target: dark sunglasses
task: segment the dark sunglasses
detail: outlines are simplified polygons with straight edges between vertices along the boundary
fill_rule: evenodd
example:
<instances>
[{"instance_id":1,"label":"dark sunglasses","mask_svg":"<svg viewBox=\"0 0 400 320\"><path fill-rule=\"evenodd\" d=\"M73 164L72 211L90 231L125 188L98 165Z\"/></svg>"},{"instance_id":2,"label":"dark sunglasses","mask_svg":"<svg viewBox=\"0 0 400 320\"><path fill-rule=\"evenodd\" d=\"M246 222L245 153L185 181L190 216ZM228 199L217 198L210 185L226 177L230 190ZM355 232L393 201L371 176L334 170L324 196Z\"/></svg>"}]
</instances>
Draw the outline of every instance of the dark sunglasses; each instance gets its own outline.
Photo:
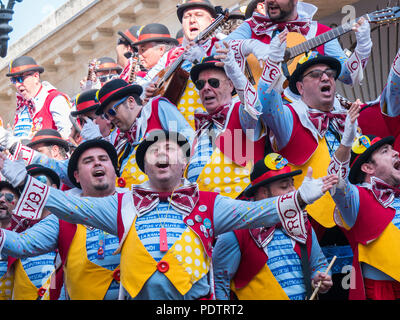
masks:
<instances>
[{"instance_id":1,"label":"dark sunglasses","mask_svg":"<svg viewBox=\"0 0 400 320\"><path fill-rule=\"evenodd\" d=\"M208 82L210 86L214 88L218 88L220 85L220 80L216 78L210 78L206 80L198 80L195 82L195 86L198 90L202 90L205 86L206 82Z\"/></svg>"},{"instance_id":2,"label":"dark sunglasses","mask_svg":"<svg viewBox=\"0 0 400 320\"><path fill-rule=\"evenodd\" d=\"M128 97L124 97L124 98L120 100L116 103L108 110L104 113L104 115L105 119L109 120L109 116L111 116L115 117L119 106L123 103L128 99Z\"/></svg>"},{"instance_id":3,"label":"dark sunglasses","mask_svg":"<svg viewBox=\"0 0 400 320\"><path fill-rule=\"evenodd\" d=\"M1 199L4 195L5 200L10 203L14 200L15 196L14 194L10 193L6 193L0 192L0 197Z\"/></svg>"},{"instance_id":4,"label":"dark sunglasses","mask_svg":"<svg viewBox=\"0 0 400 320\"><path fill-rule=\"evenodd\" d=\"M28 73L23 75L12 77L10 79L11 83L16 84L17 82L19 83L23 83L26 78L33 75L34 73L33 71L32 73Z\"/></svg>"},{"instance_id":5,"label":"dark sunglasses","mask_svg":"<svg viewBox=\"0 0 400 320\"><path fill-rule=\"evenodd\" d=\"M311 71L303 76L303 78L307 76L309 76L314 79L321 79L322 75L325 74L330 78L336 78L337 74L337 71L333 69L328 69L324 70L315 70Z\"/></svg>"}]
</instances>

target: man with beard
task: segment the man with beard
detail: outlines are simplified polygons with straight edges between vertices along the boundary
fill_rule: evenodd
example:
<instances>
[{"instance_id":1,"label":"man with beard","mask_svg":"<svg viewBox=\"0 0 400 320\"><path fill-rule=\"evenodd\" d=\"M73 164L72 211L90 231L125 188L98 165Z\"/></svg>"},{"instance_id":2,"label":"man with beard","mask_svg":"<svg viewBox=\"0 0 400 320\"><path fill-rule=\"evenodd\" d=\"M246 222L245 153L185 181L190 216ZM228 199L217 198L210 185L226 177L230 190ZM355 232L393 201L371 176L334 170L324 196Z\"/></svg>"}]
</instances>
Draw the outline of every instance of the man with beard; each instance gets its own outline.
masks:
<instances>
[{"instance_id":1,"label":"man with beard","mask_svg":"<svg viewBox=\"0 0 400 320\"><path fill-rule=\"evenodd\" d=\"M399 188L400 182L400 165L399 152L393 149L394 138L391 136L383 138L372 135L362 135L355 140L356 125L354 121L346 123L345 131L349 133L349 143L341 143L332 158L328 171L338 173L340 177L332 197L338 207L335 216L335 222L343 231L351 244L354 254L352 275L350 285L350 299L389 300L400 300L399 267L400 260L398 246L400 242L399 233L400 196Z\"/></svg>"},{"instance_id":2,"label":"man with beard","mask_svg":"<svg viewBox=\"0 0 400 320\"><path fill-rule=\"evenodd\" d=\"M1 253L3 257L11 256L20 258L33 257L58 249L59 255L57 269L54 281L56 285L50 291L50 299L95 300L109 299L114 300L118 298L119 283L119 255L112 255L118 246L118 238L100 230L81 225L70 224L60 220L48 211L43 213L44 219L21 234L7 230L3 230L5 237ZM91 140L80 144L71 157L68 166L68 174L75 187L66 193L79 197L103 197L114 194L117 190L122 193L123 189L115 188L117 156L114 147L109 143L103 140ZM64 291L61 290L64 284Z\"/></svg>"},{"instance_id":3,"label":"man with beard","mask_svg":"<svg viewBox=\"0 0 400 320\"><path fill-rule=\"evenodd\" d=\"M9 182L5 181L0 181L0 220L1 228L4 229L11 227L11 220L12 212L16 205L19 199L20 191L12 186ZM12 271L8 272L8 259L0 259L0 300L11 300L14 280L14 275Z\"/></svg>"},{"instance_id":4,"label":"man with beard","mask_svg":"<svg viewBox=\"0 0 400 320\"><path fill-rule=\"evenodd\" d=\"M222 196L216 193L199 191L196 184L189 183L182 178L190 153L190 146L185 137L176 132L158 130L152 132L139 145L136 157L139 168L148 175L149 180L143 184L133 186L131 191L102 198L83 198L68 196L58 190L44 186L40 182L29 179L25 186L26 191L36 184L50 193L47 199L39 200L45 207L60 218L75 223L83 223L100 228L119 236L121 257L121 297L133 299L191 299L210 298L214 286L208 282L212 272L211 259L213 243L218 235L231 230L274 225L280 221L291 235L305 241L305 232L302 208L319 198L337 182L337 175L331 175L318 180L306 179L299 190L283 196L255 202L241 201ZM0 167L2 174L16 185L22 185L26 178L16 164L1 155ZM4 240L4 234L0 233L0 239Z\"/></svg>"},{"instance_id":5,"label":"man with beard","mask_svg":"<svg viewBox=\"0 0 400 320\"><path fill-rule=\"evenodd\" d=\"M300 33L308 40L313 38L330 30L330 28L312 20L312 18L318 9L313 5L295 0L265 0L265 16L261 15L254 15L248 19L225 39L236 51L235 55L238 60L240 65L244 67L244 59L252 53L259 60L265 61L269 54L270 50L269 44L273 38L284 30ZM337 39L327 42L315 49L322 55L330 56L339 60L342 66L338 79L346 84L356 84L362 80L362 71L366 65L371 51L372 43L370 36L370 27L368 21L361 19L354 26L357 43L354 53L348 58L342 49ZM284 94L291 100L298 98L298 95L294 94L287 89ZM357 64L357 68L353 67Z\"/></svg>"}]
</instances>

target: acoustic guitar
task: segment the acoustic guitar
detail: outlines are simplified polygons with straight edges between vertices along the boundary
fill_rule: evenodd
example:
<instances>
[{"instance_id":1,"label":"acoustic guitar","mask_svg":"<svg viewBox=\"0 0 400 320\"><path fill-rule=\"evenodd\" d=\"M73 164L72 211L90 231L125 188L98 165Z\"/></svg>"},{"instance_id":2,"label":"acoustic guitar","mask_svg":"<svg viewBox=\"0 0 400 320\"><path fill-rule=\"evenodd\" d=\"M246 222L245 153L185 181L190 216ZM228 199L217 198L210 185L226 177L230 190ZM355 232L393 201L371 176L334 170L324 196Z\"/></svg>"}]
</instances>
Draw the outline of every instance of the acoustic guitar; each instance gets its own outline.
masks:
<instances>
[{"instance_id":1,"label":"acoustic guitar","mask_svg":"<svg viewBox=\"0 0 400 320\"><path fill-rule=\"evenodd\" d=\"M160 95L167 98L171 102L176 105L179 101L185 89L189 76L188 72L181 68L181 66L184 61L182 53L170 66L160 72L152 79L151 83L155 83L156 89L153 95L154 96ZM218 27L228 19L229 15L229 9L222 10L222 7L216 7L218 14L214 21L193 40L194 43L198 43L203 40L207 39Z\"/></svg>"},{"instance_id":2,"label":"acoustic guitar","mask_svg":"<svg viewBox=\"0 0 400 320\"><path fill-rule=\"evenodd\" d=\"M287 36L287 46L284 57L283 63L286 64L289 75L291 75L295 69L298 63L304 56L308 52L318 47L351 31L353 26L354 21L353 21L330 30L311 39L307 40L301 33L293 32L289 32ZM375 11L361 16L371 23L382 25L392 23L398 21L400 18L400 7L389 7L384 9ZM257 84L262 73L262 69L255 56L252 54L247 57L247 60L253 77ZM354 20L358 21L359 19Z\"/></svg>"}]
</instances>

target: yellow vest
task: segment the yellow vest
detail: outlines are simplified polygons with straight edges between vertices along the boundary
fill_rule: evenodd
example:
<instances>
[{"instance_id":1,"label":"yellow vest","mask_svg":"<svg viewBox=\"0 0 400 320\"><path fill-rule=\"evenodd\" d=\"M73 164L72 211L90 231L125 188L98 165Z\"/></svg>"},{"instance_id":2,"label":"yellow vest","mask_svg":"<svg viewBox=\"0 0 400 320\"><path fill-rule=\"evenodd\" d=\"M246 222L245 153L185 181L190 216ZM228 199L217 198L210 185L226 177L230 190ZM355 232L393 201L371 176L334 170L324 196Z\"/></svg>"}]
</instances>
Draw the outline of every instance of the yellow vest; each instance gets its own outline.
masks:
<instances>
[{"instance_id":1,"label":"yellow vest","mask_svg":"<svg viewBox=\"0 0 400 320\"><path fill-rule=\"evenodd\" d=\"M206 112L206 110L202 104L198 93L191 79L189 78L184 92L180 101L177 106L178 109L185 118L190 125L195 131L195 127L194 114L196 112Z\"/></svg>"},{"instance_id":2,"label":"yellow vest","mask_svg":"<svg viewBox=\"0 0 400 320\"><path fill-rule=\"evenodd\" d=\"M242 167L225 156L217 146L208 162L203 169L197 180L200 191L210 191L219 193L224 196L235 198L243 192L250 182L250 174L253 163L249 162L247 163L246 167Z\"/></svg>"},{"instance_id":3,"label":"yellow vest","mask_svg":"<svg viewBox=\"0 0 400 320\"><path fill-rule=\"evenodd\" d=\"M146 282L160 267L161 262L168 264L168 270L164 274L179 292L184 295L191 289L192 285L209 272L210 266L210 259L207 255L198 236L189 228L184 231L180 239L176 241L158 264L148 252L138 237L135 226L136 218L135 218L122 247L121 254L121 282L123 286L133 298L137 296ZM186 250L189 245L190 249Z\"/></svg>"},{"instance_id":4,"label":"yellow vest","mask_svg":"<svg viewBox=\"0 0 400 320\"><path fill-rule=\"evenodd\" d=\"M0 279L0 300L11 300L12 298L13 287L14 279L14 273L12 272L7 271Z\"/></svg>"},{"instance_id":5,"label":"yellow vest","mask_svg":"<svg viewBox=\"0 0 400 320\"><path fill-rule=\"evenodd\" d=\"M86 228L82 225L77 225L76 232L69 248L67 260L64 270L65 285L69 296L72 300L103 300L112 281L114 272L103 267L99 266L92 262L87 258L86 243Z\"/></svg>"},{"instance_id":6,"label":"yellow vest","mask_svg":"<svg viewBox=\"0 0 400 320\"><path fill-rule=\"evenodd\" d=\"M232 291L236 294L239 300L289 300L289 298L280 285L272 273L267 265L265 264L258 274L244 287L240 289L236 289L234 281L231 282L231 287Z\"/></svg>"},{"instance_id":7,"label":"yellow vest","mask_svg":"<svg viewBox=\"0 0 400 320\"><path fill-rule=\"evenodd\" d=\"M31 281L25 271L22 264L20 259L14 262L14 281L13 300L37 300L39 296L39 290ZM50 280L53 275L54 271L46 281L44 285L40 289L45 292L42 298L44 300L49 300L49 295L48 290L50 286Z\"/></svg>"},{"instance_id":8,"label":"yellow vest","mask_svg":"<svg viewBox=\"0 0 400 320\"><path fill-rule=\"evenodd\" d=\"M300 166L289 164L293 171L296 170L302 170L302 174L294 177L294 186L298 189L307 173L308 166L313 168L313 178L318 178L326 176L328 167L331 159L325 138L319 140L318 146L309 160L304 164ZM333 214L335 206L333 199L331 197L329 192L327 192L318 200L312 204L307 206L307 211L310 216L320 224L326 228L331 228L335 226L335 223L333 218Z\"/></svg>"},{"instance_id":9,"label":"yellow vest","mask_svg":"<svg viewBox=\"0 0 400 320\"><path fill-rule=\"evenodd\" d=\"M388 275L400 283L400 230L391 222L385 229L379 237L366 245L358 244L359 256L359 261L364 262L372 266Z\"/></svg>"},{"instance_id":10,"label":"yellow vest","mask_svg":"<svg viewBox=\"0 0 400 320\"><path fill-rule=\"evenodd\" d=\"M133 184L140 184L148 180L148 176L139 169L136 162L136 154L137 146L132 152L127 161L125 166L121 172L120 171L120 176L125 182L125 186L120 185L118 182L119 177L116 180L116 186L119 187L123 187L128 188L130 189ZM122 157L123 153L122 152L119 156L118 161Z\"/></svg>"}]
</instances>

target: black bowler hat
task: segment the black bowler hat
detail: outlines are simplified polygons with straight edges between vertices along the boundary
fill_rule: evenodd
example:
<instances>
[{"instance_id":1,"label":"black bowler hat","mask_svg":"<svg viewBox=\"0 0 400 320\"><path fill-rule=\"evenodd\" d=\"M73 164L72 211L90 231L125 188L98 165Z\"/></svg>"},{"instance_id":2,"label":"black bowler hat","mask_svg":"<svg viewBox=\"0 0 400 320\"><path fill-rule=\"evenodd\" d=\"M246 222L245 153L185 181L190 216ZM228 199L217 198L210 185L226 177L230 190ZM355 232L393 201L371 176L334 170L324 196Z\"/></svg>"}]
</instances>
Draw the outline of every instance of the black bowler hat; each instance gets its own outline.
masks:
<instances>
[{"instance_id":1,"label":"black bowler hat","mask_svg":"<svg viewBox=\"0 0 400 320\"><path fill-rule=\"evenodd\" d=\"M144 166L144 162L145 154L148 148L153 144L158 141L162 141L166 140L173 141L179 145L185 153L186 160L190 158L190 144L184 135L174 131L158 130L152 130L148 135L138 146L136 152L136 162L140 170L145 173Z\"/></svg>"},{"instance_id":2,"label":"black bowler hat","mask_svg":"<svg viewBox=\"0 0 400 320\"><path fill-rule=\"evenodd\" d=\"M245 18L245 14L246 6L239 6L231 12L229 14L228 21L233 19L237 19L244 20Z\"/></svg>"},{"instance_id":3,"label":"black bowler hat","mask_svg":"<svg viewBox=\"0 0 400 320\"><path fill-rule=\"evenodd\" d=\"M324 64L337 71L335 79L336 80L340 74L341 70L341 66L340 61L332 57L325 56L320 54L316 51L313 51L304 55L299 61L295 69L292 74L289 78L289 87L292 92L299 95L298 89L297 91L296 83L301 80L304 73L308 68L314 65L319 64Z\"/></svg>"},{"instance_id":4,"label":"black bowler hat","mask_svg":"<svg viewBox=\"0 0 400 320\"><path fill-rule=\"evenodd\" d=\"M383 138L378 137L374 135L362 135L354 141L352 147L351 151L350 164L349 181L353 184L361 183L360 178L361 173L362 175L361 168L362 164L368 161L371 157L372 153L384 145L387 144L393 145L394 141L395 141L394 137L390 136Z\"/></svg>"},{"instance_id":5,"label":"black bowler hat","mask_svg":"<svg viewBox=\"0 0 400 320\"><path fill-rule=\"evenodd\" d=\"M104 149L107 153L113 165L116 175L119 176L118 163L118 158L115 147L110 143L102 139L94 139L83 142L79 145L72 154L69 160L68 165L68 175L69 179L74 186L81 188L80 184L76 180L73 173L77 170L78 162L80 157L86 150L94 148L99 148Z\"/></svg>"},{"instance_id":6,"label":"black bowler hat","mask_svg":"<svg viewBox=\"0 0 400 320\"><path fill-rule=\"evenodd\" d=\"M183 0L182 4L177 5L177 15L180 22L182 23L182 19L184 11L189 8L201 7L209 11L212 17L215 18L217 14L215 7L209 0Z\"/></svg>"},{"instance_id":7,"label":"black bowler hat","mask_svg":"<svg viewBox=\"0 0 400 320\"><path fill-rule=\"evenodd\" d=\"M299 175L303 172L301 170L291 171L291 168L287 165L288 161L282 156L276 153L270 153L263 159L256 162L254 166L250 175L251 187L245 190L245 197L253 197L257 189L262 186L273 182L279 180L289 177Z\"/></svg>"},{"instance_id":8,"label":"black bowler hat","mask_svg":"<svg viewBox=\"0 0 400 320\"><path fill-rule=\"evenodd\" d=\"M98 64L97 63L95 72L108 71L117 71L119 74L122 70L122 68L117 64L113 58L109 57L102 57L97 60Z\"/></svg>"},{"instance_id":9,"label":"black bowler hat","mask_svg":"<svg viewBox=\"0 0 400 320\"><path fill-rule=\"evenodd\" d=\"M179 44L177 39L171 37L170 33L168 29L165 25L158 23L151 23L146 25L141 29L139 34L138 39L134 44L135 46L146 43L151 42L166 42L171 43L175 45Z\"/></svg>"},{"instance_id":10,"label":"black bowler hat","mask_svg":"<svg viewBox=\"0 0 400 320\"><path fill-rule=\"evenodd\" d=\"M52 180L53 183L57 185L57 188L60 188L60 184L61 184L60 178L57 173L53 170L51 169L38 164L33 164L26 166L27 173L32 176L39 174L40 175L44 175L48 177Z\"/></svg>"},{"instance_id":11,"label":"black bowler hat","mask_svg":"<svg viewBox=\"0 0 400 320\"><path fill-rule=\"evenodd\" d=\"M76 96L75 101L76 111L72 111L71 114L74 117L78 116L76 115L84 114L90 111L95 110L99 107L99 104L96 98L97 89L90 89L80 93Z\"/></svg>"},{"instance_id":12,"label":"black bowler hat","mask_svg":"<svg viewBox=\"0 0 400 320\"><path fill-rule=\"evenodd\" d=\"M51 129L43 129L39 131L38 131L27 145L28 147L32 148L36 145L42 143L54 145L57 145L63 148L68 152L69 150L69 145L67 141L63 139L61 135L57 130Z\"/></svg>"},{"instance_id":13,"label":"black bowler hat","mask_svg":"<svg viewBox=\"0 0 400 320\"><path fill-rule=\"evenodd\" d=\"M41 73L44 72L44 68L38 65L35 60L31 57L27 56L22 56L18 58L17 58L9 63L9 72L5 76L10 77L17 76L30 71L33 71Z\"/></svg>"},{"instance_id":14,"label":"black bowler hat","mask_svg":"<svg viewBox=\"0 0 400 320\"><path fill-rule=\"evenodd\" d=\"M110 102L115 100L119 100L125 97L134 95L139 97L142 93L143 89L140 85L133 84L131 85L122 79L117 78L110 81L105 84L102 88L97 91L96 98L100 104L96 110L96 114L99 115L103 113L105 108Z\"/></svg>"},{"instance_id":15,"label":"black bowler hat","mask_svg":"<svg viewBox=\"0 0 400 320\"><path fill-rule=\"evenodd\" d=\"M10 190L14 193L15 193L19 198L21 194L21 190L18 188L14 188L12 184L9 182L5 180L1 180L0 183L0 191L6 188Z\"/></svg>"},{"instance_id":16,"label":"black bowler hat","mask_svg":"<svg viewBox=\"0 0 400 320\"><path fill-rule=\"evenodd\" d=\"M264 0L252 0L247 6L245 13L245 19L247 19L251 18L259 2L264 2Z\"/></svg>"},{"instance_id":17,"label":"black bowler hat","mask_svg":"<svg viewBox=\"0 0 400 320\"><path fill-rule=\"evenodd\" d=\"M118 34L131 45L132 48L137 49L134 47L134 43L137 41L140 30L143 27L141 26L135 25L131 27L122 32L123 31L118 31Z\"/></svg>"},{"instance_id":18,"label":"black bowler hat","mask_svg":"<svg viewBox=\"0 0 400 320\"><path fill-rule=\"evenodd\" d=\"M183 29L180 29L177 33L175 38L178 40L179 44L182 44L184 36Z\"/></svg>"}]
</instances>

